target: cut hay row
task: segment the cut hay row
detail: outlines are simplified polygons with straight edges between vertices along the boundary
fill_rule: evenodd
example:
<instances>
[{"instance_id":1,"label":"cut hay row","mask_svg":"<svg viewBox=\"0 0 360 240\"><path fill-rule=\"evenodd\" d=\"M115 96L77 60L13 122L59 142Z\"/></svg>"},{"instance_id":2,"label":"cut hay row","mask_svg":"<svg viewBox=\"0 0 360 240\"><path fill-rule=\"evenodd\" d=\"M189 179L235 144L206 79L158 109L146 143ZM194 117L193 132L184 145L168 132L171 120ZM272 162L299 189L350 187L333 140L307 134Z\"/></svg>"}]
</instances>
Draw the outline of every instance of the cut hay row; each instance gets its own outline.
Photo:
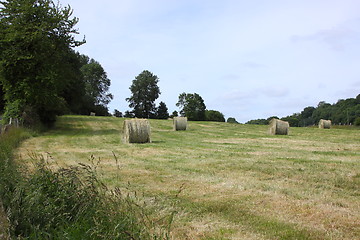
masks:
<instances>
[{"instance_id":1,"label":"cut hay row","mask_svg":"<svg viewBox=\"0 0 360 240\"><path fill-rule=\"evenodd\" d=\"M127 143L150 143L151 141L151 130L149 121L146 119L133 119L129 120L125 120L123 126L124 142Z\"/></svg>"},{"instance_id":2,"label":"cut hay row","mask_svg":"<svg viewBox=\"0 0 360 240\"><path fill-rule=\"evenodd\" d=\"M186 130L187 128L187 117L174 117L173 122L173 129L176 131Z\"/></svg>"},{"instance_id":3,"label":"cut hay row","mask_svg":"<svg viewBox=\"0 0 360 240\"><path fill-rule=\"evenodd\" d=\"M330 129L331 127L331 120L327 120L321 119L319 122L319 128L324 129Z\"/></svg>"},{"instance_id":4,"label":"cut hay row","mask_svg":"<svg viewBox=\"0 0 360 240\"><path fill-rule=\"evenodd\" d=\"M273 135L288 135L289 133L289 124L288 122L273 118L270 122L269 127L269 133Z\"/></svg>"}]
</instances>

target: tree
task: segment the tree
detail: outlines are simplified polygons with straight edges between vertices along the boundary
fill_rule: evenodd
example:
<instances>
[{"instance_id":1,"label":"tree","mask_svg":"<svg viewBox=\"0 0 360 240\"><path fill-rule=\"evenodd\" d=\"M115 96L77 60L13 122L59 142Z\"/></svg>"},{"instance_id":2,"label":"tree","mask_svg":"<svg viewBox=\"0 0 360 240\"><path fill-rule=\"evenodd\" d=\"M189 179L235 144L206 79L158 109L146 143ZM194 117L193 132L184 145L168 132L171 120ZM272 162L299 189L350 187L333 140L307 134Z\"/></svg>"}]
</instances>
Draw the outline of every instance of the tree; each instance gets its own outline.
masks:
<instances>
[{"instance_id":1,"label":"tree","mask_svg":"<svg viewBox=\"0 0 360 240\"><path fill-rule=\"evenodd\" d=\"M80 69L83 76L83 80L85 89L85 94L83 98L83 105L81 109L81 113L87 115L91 112L96 112L97 115L104 115L105 108L108 104L113 98L112 94L108 92L110 87L111 83L110 79L108 79L107 74L104 70L100 63L84 55L80 55L82 67ZM97 112L100 110L101 113Z\"/></svg>"},{"instance_id":2,"label":"tree","mask_svg":"<svg viewBox=\"0 0 360 240\"><path fill-rule=\"evenodd\" d=\"M281 120L286 121L289 123L290 127L298 127L299 125L299 120L296 116L295 114L293 115L282 118L281 119Z\"/></svg>"},{"instance_id":3,"label":"tree","mask_svg":"<svg viewBox=\"0 0 360 240\"><path fill-rule=\"evenodd\" d=\"M188 117L189 120L202 121L206 120L205 113L206 107L204 101L200 95L196 93L192 94L188 93L183 93L179 95L179 99L175 106L177 106L181 108L180 113L182 115Z\"/></svg>"},{"instance_id":4,"label":"tree","mask_svg":"<svg viewBox=\"0 0 360 240\"><path fill-rule=\"evenodd\" d=\"M130 98L125 98L129 103L129 108L133 108L133 112L135 117L142 118L152 118L155 114L156 109L155 105L155 101L161 93L159 88L157 84L159 80L157 76L147 70L145 70L137 76L132 82L132 85L130 86L130 90L132 94Z\"/></svg>"},{"instance_id":5,"label":"tree","mask_svg":"<svg viewBox=\"0 0 360 240\"><path fill-rule=\"evenodd\" d=\"M270 122L266 119L257 119L253 120L250 120L246 122L246 124L250 124L263 125L268 125L269 123Z\"/></svg>"},{"instance_id":6,"label":"tree","mask_svg":"<svg viewBox=\"0 0 360 240\"><path fill-rule=\"evenodd\" d=\"M173 111L173 112L170 116L170 118L178 117L178 112L177 111Z\"/></svg>"},{"instance_id":7,"label":"tree","mask_svg":"<svg viewBox=\"0 0 360 240\"><path fill-rule=\"evenodd\" d=\"M20 104L17 110L19 115L26 109L31 109L30 111L39 116L40 121L44 123L51 123L55 120L56 115L66 111L66 101L62 94L68 85L70 80L64 77L64 73L68 72L69 64L64 60L64 56L67 56L73 47L79 46L85 42L75 40L74 35L79 32L74 28L78 21L78 18L71 18L72 12L70 6L64 8L50 0L5 0L0 2L2 6L0 13L0 80L3 88L5 103L9 104L16 101ZM6 112L4 117L11 117Z\"/></svg>"},{"instance_id":8,"label":"tree","mask_svg":"<svg viewBox=\"0 0 360 240\"><path fill-rule=\"evenodd\" d=\"M168 119L169 117L168 109L165 103L160 101L159 106L156 111L156 118L159 119Z\"/></svg>"},{"instance_id":9,"label":"tree","mask_svg":"<svg viewBox=\"0 0 360 240\"><path fill-rule=\"evenodd\" d=\"M205 110L206 121L212 121L221 122L225 122L225 120L224 116L221 112L213 110Z\"/></svg>"},{"instance_id":10,"label":"tree","mask_svg":"<svg viewBox=\"0 0 360 240\"><path fill-rule=\"evenodd\" d=\"M122 111L121 113L119 110L115 109L114 112L113 116L114 115L116 117L123 117Z\"/></svg>"},{"instance_id":11,"label":"tree","mask_svg":"<svg viewBox=\"0 0 360 240\"><path fill-rule=\"evenodd\" d=\"M125 111L124 117L127 118L134 118L135 117L133 113L132 112L127 110L128 111Z\"/></svg>"},{"instance_id":12,"label":"tree","mask_svg":"<svg viewBox=\"0 0 360 240\"><path fill-rule=\"evenodd\" d=\"M238 123L235 118L231 117L230 116L227 120L227 123L234 123L238 124Z\"/></svg>"}]
</instances>

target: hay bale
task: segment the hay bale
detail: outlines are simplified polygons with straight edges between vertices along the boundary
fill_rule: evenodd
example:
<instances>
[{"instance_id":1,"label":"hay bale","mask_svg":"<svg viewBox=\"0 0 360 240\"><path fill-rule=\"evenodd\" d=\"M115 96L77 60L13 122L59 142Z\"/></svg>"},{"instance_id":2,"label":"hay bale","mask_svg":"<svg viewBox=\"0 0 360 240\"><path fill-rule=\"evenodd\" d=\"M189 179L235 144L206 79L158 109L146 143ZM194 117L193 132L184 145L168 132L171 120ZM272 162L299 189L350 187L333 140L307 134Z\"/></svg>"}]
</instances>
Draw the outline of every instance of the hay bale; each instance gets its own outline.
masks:
<instances>
[{"instance_id":1,"label":"hay bale","mask_svg":"<svg viewBox=\"0 0 360 240\"><path fill-rule=\"evenodd\" d=\"M179 131L183 130L183 131L187 129L187 117L174 117L173 120L173 128L175 131Z\"/></svg>"},{"instance_id":2,"label":"hay bale","mask_svg":"<svg viewBox=\"0 0 360 240\"><path fill-rule=\"evenodd\" d=\"M319 124L319 128L324 129L330 129L331 127L331 120L328 120L320 119Z\"/></svg>"},{"instance_id":3,"label":"hay bale","mask_svg":"<svg viewBox=\"0 0 360 240\"><path fill-rule=\"evenodd\" d=\"M289 133L289 124L288 122L273 118L270 122L269 127L270 125L269 130L270 134L275 135L288 135Z\"/></svg>"},{"instance_id":4,"label":"hay bale","mask_svg":"<svg viewBox=\"0 0 360 240\"><path fill-rule=\"evenodd\" d=\"M90 112L90 116L96 116L96 113L94 112Z\"/></svg>"},{"instance_id":5,"label":"hay bale","mask_svg":"<svg viewBox=\"0 0 360 240\"><path fill-rule=\"evenodd\" d=\"M129 120L125 120L123 126L124 142L127 143L146 143L151 142L150 136L151 134L151 130L149 121L146 119L133 119Z\"/></svg>"}]
</instances>

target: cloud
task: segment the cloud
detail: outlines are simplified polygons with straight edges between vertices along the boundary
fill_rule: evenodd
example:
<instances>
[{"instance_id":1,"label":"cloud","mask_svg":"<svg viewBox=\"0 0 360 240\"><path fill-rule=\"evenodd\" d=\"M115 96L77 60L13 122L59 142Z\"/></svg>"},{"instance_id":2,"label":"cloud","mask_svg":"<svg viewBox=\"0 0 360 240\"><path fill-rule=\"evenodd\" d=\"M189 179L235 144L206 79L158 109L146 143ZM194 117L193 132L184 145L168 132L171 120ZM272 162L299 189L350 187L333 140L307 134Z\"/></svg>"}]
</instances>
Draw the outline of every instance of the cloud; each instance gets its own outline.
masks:
<instances>
[{"instance_id":1,"label":"cloud","mask_svg":"<svg viewBox=\"0 0 360 240\"><path fill-rule=\"evenodd\" d=\"M323 29L311 34L305 35L293 35L290 40L295 43L304 42L316 41L322 43L324 43L330 47L330 49L337 51L342 51L350 47L354 44L359 42L360 38L360 34L359 30L352 26L360 24L360 19L356 19L356 20L348 22L349 23L339 25L335 27L327 29Z\"/></svg>"}]
</instances>

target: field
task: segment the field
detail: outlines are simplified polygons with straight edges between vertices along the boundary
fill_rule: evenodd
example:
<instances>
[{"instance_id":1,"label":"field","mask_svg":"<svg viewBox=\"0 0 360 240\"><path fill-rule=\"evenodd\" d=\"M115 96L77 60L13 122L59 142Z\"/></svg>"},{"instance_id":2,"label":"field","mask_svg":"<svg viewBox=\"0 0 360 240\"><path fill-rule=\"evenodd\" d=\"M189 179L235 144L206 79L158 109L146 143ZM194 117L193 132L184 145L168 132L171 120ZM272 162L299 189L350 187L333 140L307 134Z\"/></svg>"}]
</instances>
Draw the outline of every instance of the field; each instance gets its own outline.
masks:
<instances>
[{"instance_id":1,"label":"field","mask_svg":"<svg viewBox=\"0 0 360 240\"><path fill-rule=\"evenodd\" d=\"M274 136L267 134L267 126L249 125L208 122L189 122L189 130L176 132L172 130L172 120L150 120L152 131L152 144L123 144L121 129L124 119L104 117L64 116L59 119L55 128L39 136L24 141L17 153L17 159L30 164L36 155L43 155L55 167L95 162L102 179L109 187L119 187L143 202L144 208L149 209L150 217L158 220L159 224L166 224L170 216L174 216L171 229L173 239L360 239L360 130L340 128L325 129L311 128L290 128L290 136Z\"/></svg>"}]
</instances>

